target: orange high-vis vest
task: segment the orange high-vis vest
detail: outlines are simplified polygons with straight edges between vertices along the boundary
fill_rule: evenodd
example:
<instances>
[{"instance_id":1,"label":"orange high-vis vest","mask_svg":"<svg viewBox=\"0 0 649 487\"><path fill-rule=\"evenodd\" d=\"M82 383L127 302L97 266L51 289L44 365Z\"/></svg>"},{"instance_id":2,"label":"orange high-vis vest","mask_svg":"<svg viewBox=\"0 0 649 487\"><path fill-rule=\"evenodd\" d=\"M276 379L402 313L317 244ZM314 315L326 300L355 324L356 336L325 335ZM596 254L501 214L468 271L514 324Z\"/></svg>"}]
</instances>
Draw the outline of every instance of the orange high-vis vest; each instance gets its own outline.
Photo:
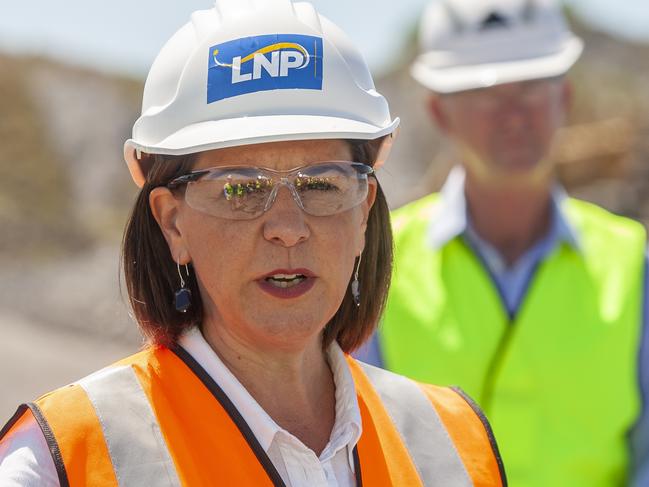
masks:
<instances>
[{"instance_id":1,"label":"orange high-vis vest","mask_svg":"<svg viewBox=\"0 0 649 487\"><path fill-rule=\"evenodd\" d=\"M0 433L0 443L27 414L32 414L40 426L51 451L61 486L124 487L159 486L284 486L282 479L243 418L217 384L184 349L155 347L148 349L21 407ZM502 464L488 423L474 404L458 390L419 384L411 380L347 358L357 392L362 421L362 435L354 451L356 486L376 487L389 486L409 487L441 485L446 487L463 486L490 487L507 485Z\"/></svg>"}]
</instances>

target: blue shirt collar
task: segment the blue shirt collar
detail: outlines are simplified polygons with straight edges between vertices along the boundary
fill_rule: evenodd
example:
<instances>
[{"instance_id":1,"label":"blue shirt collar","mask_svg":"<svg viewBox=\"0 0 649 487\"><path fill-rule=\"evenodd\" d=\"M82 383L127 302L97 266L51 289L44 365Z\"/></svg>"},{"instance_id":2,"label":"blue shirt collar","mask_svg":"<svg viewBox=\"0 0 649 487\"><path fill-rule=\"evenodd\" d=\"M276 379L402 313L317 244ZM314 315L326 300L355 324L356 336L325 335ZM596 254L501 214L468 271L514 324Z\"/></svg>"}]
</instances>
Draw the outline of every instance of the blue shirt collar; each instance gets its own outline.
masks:
<instances>
[{"instance_id":1,"label":"blue shirt collar","mask_svg":"<svg viewBox=\"0 0 649 487\"><path fill-rule=\"evenodd\" d=\"M440 248L453 239L459 236L465 236L468 232L470 236L475 234L470 227L470 218L468 218L465 194L465 170L460 166L455 166L451 171L440 193L440 201L431 220L428 230L428 237L430 245L434 249ZM575 250L581 252L580 237L578 231L570 221L565 208L567 197L565 190L559 184L555 184L552 189L551 197L552 205L552 226L545 238L551 239L553 247L559 243L565 242Z\"/></svg>"}]
</instances>

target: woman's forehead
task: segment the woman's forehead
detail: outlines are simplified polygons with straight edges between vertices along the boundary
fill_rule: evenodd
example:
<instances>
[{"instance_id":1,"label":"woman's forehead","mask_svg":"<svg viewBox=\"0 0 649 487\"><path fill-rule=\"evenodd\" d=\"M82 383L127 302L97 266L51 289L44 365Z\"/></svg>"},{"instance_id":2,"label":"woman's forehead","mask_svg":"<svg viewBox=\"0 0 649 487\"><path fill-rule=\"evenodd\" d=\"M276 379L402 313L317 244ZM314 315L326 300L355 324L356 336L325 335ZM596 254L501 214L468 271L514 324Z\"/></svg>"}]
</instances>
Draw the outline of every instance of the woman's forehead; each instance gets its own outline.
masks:
<instances>
[{"instance_id":1,"label":"woman's forehead","mask_svg":"<svg viewBox=\"0 0 649 487\"><path fill-rule=\"evenodd\" d=\"M351 145L344 140L332 139L321 140L288 141L256 144L205 151L199 154L194 169L198 169L226 165L250 165L282 170L325 161L342 160L351 160Z\"/></svg>"}]
</instances>

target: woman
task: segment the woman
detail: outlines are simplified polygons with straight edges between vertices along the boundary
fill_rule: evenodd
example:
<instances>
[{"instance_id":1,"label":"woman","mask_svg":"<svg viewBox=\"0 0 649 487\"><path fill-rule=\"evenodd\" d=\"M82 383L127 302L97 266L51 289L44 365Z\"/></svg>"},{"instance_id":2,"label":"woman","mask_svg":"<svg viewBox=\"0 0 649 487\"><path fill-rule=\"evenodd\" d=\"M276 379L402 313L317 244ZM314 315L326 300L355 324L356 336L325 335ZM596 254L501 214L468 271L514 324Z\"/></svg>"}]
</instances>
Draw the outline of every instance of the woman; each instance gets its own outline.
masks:
<instances>
[{"instance_id":1,"label":"woman","mask_svg":"<svg viewBox=\"0 0 649 487\"><path fill-rule=\"evenodd\" d=\"M372 333L385 301L391 263L391 236L386 202L373 173L386 156L398 120L391 121L386 101L375 91L365 62L341 32L308 4L279 0L252 2L218 0L213 10L198 12L162 49L147 78L142 113L124 150L132 176L141 189L124 237L123 266L134 315L151 344L140 353L20 408L0 434L1 485L170 485L405 486L428 485L504 485L505 479L487 423L457 391L421 385L357 362L346 356Z\"/></svg>"}]
</instances>

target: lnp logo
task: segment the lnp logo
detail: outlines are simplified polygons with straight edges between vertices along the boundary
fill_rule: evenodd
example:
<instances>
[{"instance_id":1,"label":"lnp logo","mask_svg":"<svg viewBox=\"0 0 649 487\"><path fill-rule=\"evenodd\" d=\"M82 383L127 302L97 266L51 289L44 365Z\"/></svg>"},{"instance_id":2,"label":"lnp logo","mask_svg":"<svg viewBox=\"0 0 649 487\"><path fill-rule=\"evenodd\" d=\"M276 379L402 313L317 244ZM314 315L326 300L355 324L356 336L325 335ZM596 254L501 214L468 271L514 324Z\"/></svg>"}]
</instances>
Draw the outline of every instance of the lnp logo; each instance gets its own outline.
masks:
<instances>
[{"instance_id":1,"label":"lnp logo","mask_svg":"<svg viewBox=\"0 0 649 487\"><path fill-rule=\"evenodd\" d=\"M210 48L208 70L207 103L244 94L262 91L285 89L302 89L321 90L323 77L322 39L318 37L293 34L278 34L243 38L216 45Z\"/></svg>"}]
</instances>

